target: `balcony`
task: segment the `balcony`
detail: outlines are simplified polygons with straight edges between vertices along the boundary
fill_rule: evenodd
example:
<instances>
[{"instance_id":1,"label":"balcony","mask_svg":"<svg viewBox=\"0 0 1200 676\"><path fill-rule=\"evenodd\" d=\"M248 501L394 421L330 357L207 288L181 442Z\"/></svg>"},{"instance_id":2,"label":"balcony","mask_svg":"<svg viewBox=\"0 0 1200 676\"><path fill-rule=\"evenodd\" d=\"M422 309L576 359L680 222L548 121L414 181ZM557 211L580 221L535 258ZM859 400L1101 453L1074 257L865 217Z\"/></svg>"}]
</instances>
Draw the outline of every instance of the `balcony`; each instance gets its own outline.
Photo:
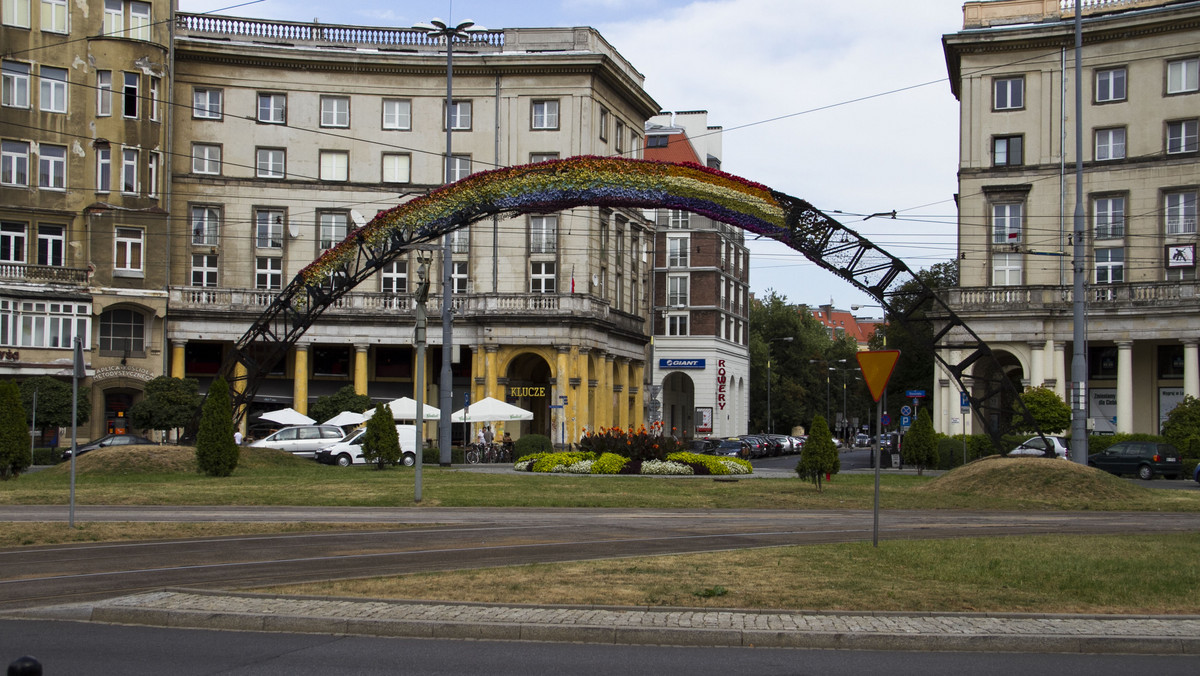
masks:
<instances>
[{"instance_id":1,"label":"balcony","mask_svg":"<svg viewBox=\"0 0 1200 676\"><path fill-rule=\"evenodd\" d=\"M389 28L311 23L301 23L207 15L176 13L176 23L179 34L206 37L217 36L267 42L354 47L384 47L434 50L444 43L442 39L430 37L426 32L410 28ZM470 36L469 45L498 48L504 45L504 31L491 30Z\"/></svg>"},{"instance_id":2,"label":"balcony","mask_svg":"<svg viewBox=\"0 0 1200 676\"><path fill-rule=\"evenodd\" d=\"M88 282L89 271L85 268L69 268L58 266L30 265L21 263L4 262L0 264L0 280L21 281L33 283L43 283L62 284L76 286L86 286Z\"/></svg>"},{"instance_id":3,"label":"balcony","mask_svg":"<svg viewBox=\"0 0 1200 676\"><path fill-rule=\"evenodd\" d=\"M988 27L1073 19L1077 0L974 0L964 3L964 30ZM1179 0L1078 0L1085 16L1166 5Z\"/></svg>"},{"instance_id":4,"label":"balcony","mask_svg":"<svg viewBox=\"0 0 1200 676\"><path fill-rule=\"evenodd\" d=\"M959 287L942 290L940 296L954 312L962 314L984 314L1035 315L1069 313L1073 310L1073 289L1069 286L998 286L994 287ZM1161 312L1194 311L1200 298L1200 281L1155 282L1097 285L1087 286L1088 311L1131 311L1144 312L1151 309Z\"/></svg>"}]
</instances>

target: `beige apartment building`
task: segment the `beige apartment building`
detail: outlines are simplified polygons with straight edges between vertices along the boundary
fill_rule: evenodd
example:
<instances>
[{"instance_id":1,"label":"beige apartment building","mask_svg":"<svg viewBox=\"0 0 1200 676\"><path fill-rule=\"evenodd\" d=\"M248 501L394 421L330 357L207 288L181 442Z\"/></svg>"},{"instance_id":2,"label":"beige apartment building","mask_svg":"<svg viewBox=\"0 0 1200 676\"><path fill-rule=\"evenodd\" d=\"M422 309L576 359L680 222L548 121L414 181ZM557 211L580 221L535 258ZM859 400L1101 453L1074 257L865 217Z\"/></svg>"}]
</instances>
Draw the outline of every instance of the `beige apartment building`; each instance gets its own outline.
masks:
<instances>
[{"instance_id":1,"label":"beige apartment building","mask_svg":"<svg viewBox=\"0 0 1200 676\"><path fill-rule=\"evenodd\" d=\"M323 252L378 212L441 186L445 173L446 45L415 30L308 24L181 14L176 20L171 200L174 246L158 253L170 267L169 374L208 381L232 345L286 283ZM535 412L533 422L509 424L508 431L576 440L584 427L641 424L649 342L654 223L639 210L579 208L560 213L491 219L458 231L452 237L454 409L489 395ZM644 124L659 108L642 87L644 78L592 28L490 30L454 46L452 125L454 178L498 167L583 155L642 157ZM250 413L288 405L304 412L310 401L349 385L379 401L415 394L414 299L423 254L409 251L327 310L261 386ZM426 401L436 402L441 349L441 251L429 252L430 316Z\"/></svg>"},{"instance_id":2,"label":"beige apartment building","mask_svg":"<svg viewBox=\"0 0 1200 676\"><path fill-rule=\"evenodd\" d=\"M84 3L61 0L3 0L0 18L2 81L0 120L0 377L17 380L40 375L70 378L73 338L81 337L91 404L90 422L79 430L81 439L126 430L125 412L141 393L145 382L165 371L169 228L166 169L170 140L167 132L171 9L168 4L118 0Z\"/></svg>"},{"instance_id":3,"label":"beige apartment building","mask_svg":"<svg viewBox=\"0 0 1200 676\"><path fill-rule=\"evenodd\" d=\"M1087 333L1089 420L1095 432L1157 432L1162 419L1185 395L1200 396L1200 287L1196 280L1196 199L1200 184L1198 129L1200 113L1200 1L1092 0L1083 3L1083 109L1075 110L1074 2L1053 0L996 0L965 3L963 30L943 37L952 90L960 105L959 232L960 287L948 291L948 304L995 350L1007 375L1021 386L1049 386L1066 399L1072 350L1072 249L1076 115L1082 117L1085 211L1087 222ZM959 396L952 379L942 373L935 385L935 422L939 431L956 433L973 422L959 413Z\"/></svg>"}]
</instances>

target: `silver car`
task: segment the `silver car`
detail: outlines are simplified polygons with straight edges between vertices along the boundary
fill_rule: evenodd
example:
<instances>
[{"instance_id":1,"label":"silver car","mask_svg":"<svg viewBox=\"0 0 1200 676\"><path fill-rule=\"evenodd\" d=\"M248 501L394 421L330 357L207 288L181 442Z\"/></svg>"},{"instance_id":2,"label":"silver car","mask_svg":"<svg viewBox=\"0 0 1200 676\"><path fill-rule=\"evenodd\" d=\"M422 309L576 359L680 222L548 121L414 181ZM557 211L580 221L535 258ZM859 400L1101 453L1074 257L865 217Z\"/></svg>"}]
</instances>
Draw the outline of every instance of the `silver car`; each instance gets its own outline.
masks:
<instances>
[{"instance_id":1,"label":"silver car","mask_svg":"<svg viewBox=\"0 0 1200 676\"><path fill-rule=\"evenodd\" d=\"M345 437L341 428L333 425L298 425L281 429L260 440L253 442L250 446L264 448L273 448L285 451L301 457L314 458L317 451L328 447L339 442Z\"/></svg>"}]
</instances>

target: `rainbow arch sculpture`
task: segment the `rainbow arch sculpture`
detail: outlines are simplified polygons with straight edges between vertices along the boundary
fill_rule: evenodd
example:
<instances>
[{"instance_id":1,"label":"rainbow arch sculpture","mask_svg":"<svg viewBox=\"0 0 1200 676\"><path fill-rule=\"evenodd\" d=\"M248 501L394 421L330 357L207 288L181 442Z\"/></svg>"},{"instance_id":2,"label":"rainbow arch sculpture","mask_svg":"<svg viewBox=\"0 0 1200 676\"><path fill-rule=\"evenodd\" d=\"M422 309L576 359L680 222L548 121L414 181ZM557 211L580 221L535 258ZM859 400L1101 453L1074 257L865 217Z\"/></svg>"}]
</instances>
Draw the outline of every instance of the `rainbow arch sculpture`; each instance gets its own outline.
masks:
<instances>
[{"instance_id":1,"label":"rainbow arch sculpture","mask_svg":"<svg viewBox=\"0 0 1200 676\"><path fill-rule=\"evenodd\" d=\"M434 241L452 231L490 216L550 213L581 206L675 209L696 213L781 242L875 298L890 313L893 294L902 286L906 292L905 314L893 314L890 321L935 323L929 349L969 394L971 402L996 440L1007 431L1011 402L1019 399L988 346L903 262L804 201L749 180L699 165L605 157L582 156L477 173L378 214L303 269L282 291L230 351L220 371L233 383L235 412L240 416L256 390L258 376L284 356L323 310L413 245ZM962 386L964 373L976 363L991 361L985 372L1001 374L991 381L975 373L971 389ZM967 357L951 364L937 347L944 339L953 340L953 348Z\"/></svg>"}]
</instances>

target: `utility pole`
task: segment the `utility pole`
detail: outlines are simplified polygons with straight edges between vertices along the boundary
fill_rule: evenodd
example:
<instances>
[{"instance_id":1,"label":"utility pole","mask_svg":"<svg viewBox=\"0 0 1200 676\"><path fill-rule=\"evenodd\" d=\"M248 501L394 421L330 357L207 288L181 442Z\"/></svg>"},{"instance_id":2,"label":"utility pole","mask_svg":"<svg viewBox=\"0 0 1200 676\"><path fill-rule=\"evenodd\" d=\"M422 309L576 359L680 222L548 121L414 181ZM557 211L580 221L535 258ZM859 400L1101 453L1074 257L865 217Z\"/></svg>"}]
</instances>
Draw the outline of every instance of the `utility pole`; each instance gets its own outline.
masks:
<instances>
[{"instance_id":1,"label":"utility pole","mask_svg":"<svg viewBox=\"0 0 1200 676\"><path fill-rule=\"evenodd\" d=\"M1082 35L1082 8L1080 0L1075 0L1075 68L1075 205L1073 225L1073 351L1071 371L1072 399L1071 451L1075 462L1086 465L1088 454L1087 420L1088 398L1087 339L1086 327L1087 311L1085 284L1087 272L1086 228L1084 214L1083 165L1083 129L1082 112L1083 108Z\"/></svg>"}]
</instances>

